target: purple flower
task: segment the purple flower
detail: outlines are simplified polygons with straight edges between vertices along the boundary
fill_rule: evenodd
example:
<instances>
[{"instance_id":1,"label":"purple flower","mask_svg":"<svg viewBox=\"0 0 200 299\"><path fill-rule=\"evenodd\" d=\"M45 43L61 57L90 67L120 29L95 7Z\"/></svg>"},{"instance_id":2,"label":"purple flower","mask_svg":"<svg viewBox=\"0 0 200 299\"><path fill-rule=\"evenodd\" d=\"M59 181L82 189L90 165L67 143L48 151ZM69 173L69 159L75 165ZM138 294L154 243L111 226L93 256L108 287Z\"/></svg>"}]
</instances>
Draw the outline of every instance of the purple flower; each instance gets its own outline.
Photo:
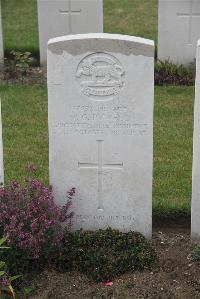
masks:
<instances>
[{"instance_id":1,"label":"purple flower","mask_svg":"<svg viewBox=\"0 0 200 299\"><path fill-rule=\"evenodd\" d=\"M12 245L23 250L28 250L33 258L39 258L42 253L44 248L52 249L60 244L62 240L65 228L70 230L72 225L72 219L73 215L70 211L72 204L72 200L75 193L75 187L68 191L65 205L61 207L55 203L51 187L47 187L41 182L33 178L27 181L27 185L24 187L20 186L16 181L11 182L11 184L0 189L0 227L7 239L8 244L12 246ZM61 225L65 222L65 226Z\"/></svg>"},{"instance_id":2,"label":"purple flower","mask_svg":"<svg viewBox=\"0 0 200 299\"><path fill-rule=\"evenodd\" d=\"M0 287L6 287L10 285L10 281L6 275L4 275L4 276L0 278Z\"/></svg>"}]
</instances>

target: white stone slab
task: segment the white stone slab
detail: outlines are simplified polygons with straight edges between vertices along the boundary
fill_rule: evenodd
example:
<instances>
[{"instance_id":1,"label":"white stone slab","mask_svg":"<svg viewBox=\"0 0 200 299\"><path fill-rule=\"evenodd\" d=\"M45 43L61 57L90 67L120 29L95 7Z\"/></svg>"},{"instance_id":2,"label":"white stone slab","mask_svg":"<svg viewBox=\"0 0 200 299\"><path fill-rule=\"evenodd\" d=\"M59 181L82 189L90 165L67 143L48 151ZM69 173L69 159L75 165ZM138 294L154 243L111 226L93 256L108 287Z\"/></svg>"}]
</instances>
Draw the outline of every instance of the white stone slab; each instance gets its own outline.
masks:
<instances>
[{"instance_id":1,"label":"white stone slab","mask_svg":"<svg viewBox=\"0 0 200 299\"><path fill-rule=\"evenodd\" d=\"M3 34L2 25L2 21L1 6L1 0L0 1L0 63L1 61L4 57L3 42Z\"/></svg>"},{"instance_id":2,"label":"white stone slab","mask_svg":"<svg viewBox=\"0 0 200 299\"><path fill-rule=\"evenodd\" d=\"M200 37L200 0L159 0L159 6L158 29L158 58L163 61L168 59L172 62L180 64L187 64L193 62L195 58L196 54L196 47L197 41Z\"/></svg>"},{"instance_id":3,"label":"white stone slab","mask_svg":"<svg viewBox=\"0 0 200 299\"><path fill-rule=\"evenodd\" d=\"M38 14L39 30L40 52L40 60L41 64L45 65L47 57L47 43L50 38L54 38L60 36L64 36L70 34L103 32L103 0L38 0Z\"/></svg>"},{"instance_id":4,"label":"white stone slab","mask_svg":"<svg viewBox=\"0 0 200 299\"><path fill-rule=\"evenodd\" d=\"M1 107L1 99L0 102L0 185L3 185L4 183L4 173L3 158L3 147L2 132L2 122Z\"/></svg>"},{"instance_id":5,"label":"white stone slab","mask_svg":"<svg viewBox=\"0 0 200 299\"><path fill-rule=\"evenodd\" d=\"M200 239L200 41L199 39L197 49L196 72L196 78L195 95L194 118L194 125L193 148L193 165L192 186L192 207L191 214L192 218L191 233L192 237L195 238Z\"/></svg>"},{"instance_id":6,"label":"white stone slab","mask_svg":"<svg viewBox=\"0 0 200 299\"><path fill-rule=\"evenodd\" d=\"M153 135L154 51L153 41L129 36L106 34L83 34L51 39L48 46L48 68L49 134L50 180L57 199L61 204L65 203L66 190L73 186L76 187L76 197L73 203L73 209L75 213L73 229L103 229L109 226L124 231L134 230L141 232L147 237L151 237L152 227L152 179Z\"/></svg>"}]
</instances>

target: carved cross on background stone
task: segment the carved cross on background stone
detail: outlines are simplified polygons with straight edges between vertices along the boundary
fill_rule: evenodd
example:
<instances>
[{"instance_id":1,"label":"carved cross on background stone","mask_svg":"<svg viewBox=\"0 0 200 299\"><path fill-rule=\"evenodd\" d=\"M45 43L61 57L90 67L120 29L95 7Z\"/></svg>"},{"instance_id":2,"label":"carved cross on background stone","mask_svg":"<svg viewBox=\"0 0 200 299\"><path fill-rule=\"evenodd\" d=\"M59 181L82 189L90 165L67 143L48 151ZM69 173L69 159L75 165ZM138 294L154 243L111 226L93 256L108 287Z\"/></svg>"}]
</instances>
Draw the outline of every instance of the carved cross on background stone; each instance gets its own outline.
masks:
<instances>
[{"instance_id":1,"label":"carved cross on background stone","mask_svg":"<svg viewBox=\"0 0 200 299\"><path fill-rule=\"evenodd\" d=\"M68 5L69 9L67 10L59 10L59 11L62 15L66 15L70 17L68 18L69 20L68 22L69 32L70 34L74 33L72 31L72 18L74 14L79 14L81 13L81 9L79 10L73 10L71 5L71 3L72 5L71 0L68 0Z\"/></svg>"},{"instance_id":2,"label":"carved cross on background stone","mask_svg":"<svg viewBox=\"0 0 200 299\"><path fill-rule=\"evenodd\" d=\"M193 12L194 2L195 1L191 0L190 7L190 11L187 13L177 13L177 16L180 17L184 17L188 18L189 23L188 26L188 45L192 45L193 43L192 39L193 23L193 18L200 17L200 12Z\"/></svg>"},{"instance_id":3,"label":"carved cross on background stone","mask_svg":"<svg viewBox=\"0 0 200 299\"><path fill-rule=\"evenodd\" d=\"M98 146L98 163L82 163L78 162L78 166L81 170L81 168L90 169L97 169L98 181L98 195L97 193L98 201L98 210L104 211L102 192L103 194L103 170L105 169L114 170L116 169L121 170L123 167L123 163L116 164L114 163L104 164L103 161L103 140L97 140Z\"/></svg>"}]
</instances>

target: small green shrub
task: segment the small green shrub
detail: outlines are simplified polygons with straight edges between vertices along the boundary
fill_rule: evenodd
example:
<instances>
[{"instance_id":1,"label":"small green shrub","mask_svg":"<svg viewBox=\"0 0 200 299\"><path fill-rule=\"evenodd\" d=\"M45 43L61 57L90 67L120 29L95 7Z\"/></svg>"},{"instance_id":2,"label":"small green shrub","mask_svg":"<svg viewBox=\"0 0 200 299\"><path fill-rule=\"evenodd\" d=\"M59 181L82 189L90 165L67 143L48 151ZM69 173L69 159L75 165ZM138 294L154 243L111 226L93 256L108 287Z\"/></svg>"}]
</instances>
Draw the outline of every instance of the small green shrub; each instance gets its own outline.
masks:
<instances>
[{"instance_id":1,"label":"small green shrub","mask_svg":"<svg viewBox=\"0 0 200 299\"><path fill-rule=\"evenodd\" d=\"M142 269L145 267L149 267L153 262L155 258L155 253L150 244L141 234L133 232L123 233L109 228L105 230L99 230L95 232L88 231L84 232L83 231L67 234L63 245L56 262L60 270L77 270L88 275L88 277L97 281L98 282L110 280L119 275L129 271L133 271L137 269Z\"/></svg>"},{"instance_id":2,"label":"small green shrub","mask_svg":"<svg viewBox=\"0 0 200 299\"><path fill-rule=\"evenodd\" d=\"M181 65L177 65L172 63L167 60L165 61L158 61L155 65L155 84L158 85L165 85L169 84L176 85L185 85L189 86L190 85L194 85L195 79L195 64L193 63L187 66Z\"/></svg>"},{"instance_id":3,"label":"small green shrub","mask_svg":"<svg viewBox=\"0 0 200 299\"><path fill-rule=\"evenodd\" d=\"M11 51L8 59L5 59L4 62L3 70L4 76L4 80L15 79L20 78L23 83L23 80L28 74L31 68L31 66L35 64L35 59L32 57L30 52L23 52L15 51Z\"/></svg>"},{"instance_id":4,"label":"small green shrub","mask_svg":"<svg viewBox=\"0 0 200 299\"><path fill-rule=\"evenodd\" d=\"M200 244L198 244L194 249L192 253L192 256L194 260L199 261L200 261Z\"/></svg>"},{"instance_id":5,"label":"small green shrub","mask_svg":"<svg viewBox=\"0 0 200 299\"><path fill-rule=\"evenodd\" d=\"M15 298L15 293L13 288L11 284L12 282L13 281L20 277L22 275L17 275L10 277L7 272L7 265L5 261L0 260L0 298ZM0 250L9 249L9 247L3 246L6 241L6 238L1 238L0 241Z\"/></svg>"},{"instance_id":6,"label":"small green shrub","mask_svg":"<svg viewBox=\"0 0 200 299\"><path fill-rule=\"evenodd\" d=\"M11 51L11 55L13 56L13 61L14 67L24 75L26 75L28 69L34 61L34 58L32 57L30 52L24 52L24 53L16 51Z\"/></svg>"}]
</instances>

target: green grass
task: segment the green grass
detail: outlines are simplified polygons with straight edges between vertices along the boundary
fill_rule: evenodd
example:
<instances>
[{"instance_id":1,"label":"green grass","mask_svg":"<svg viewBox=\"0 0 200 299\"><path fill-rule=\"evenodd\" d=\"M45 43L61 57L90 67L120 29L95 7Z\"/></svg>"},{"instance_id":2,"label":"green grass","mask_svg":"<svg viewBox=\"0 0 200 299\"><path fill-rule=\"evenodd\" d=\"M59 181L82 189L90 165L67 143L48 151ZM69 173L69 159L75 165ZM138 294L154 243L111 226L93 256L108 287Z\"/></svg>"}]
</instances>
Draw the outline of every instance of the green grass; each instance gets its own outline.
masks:
<instances>
[{"instance_id":1,"label":"green grass","mask_svg":"<svg viewBox=\"0 0 200 299\"><path fill-rule=\"evenodd\" d=\"M157 0L104 0L104 31L111 33L129 34L157 40ZM4 33L4 42L6 53L8 53L12 50L27 51L33 52L35 56L38 56L39 49L38 38L37 9L37 0L2 0L3 27Z\"/></svg>"},{"instance_id":2,"label":"green grass","mask_svg":"<svg viewBox=\"0 0 200 299\"><path fill-rule=\"evenodd\" d=\"M191 186L192 149L193 127L193 113L194 91L194 87L157 87L156 90L155 105L154 138L154 190L153 194L154 202L154 206L156 210L164 211L165 210L177 212L190 212Z\"/></svg>"},{"instance_id":3,"label":"green grass","mask_svg":"<svg viewBox=\"0 0 200 299\"><path fill-rule=\"evenodd\" d=\"M184 212L190 212L191 184L192 146L193 114L193 106L194 92L193 87L156 87L155 104L154 143L154 186L153 190L154 208L156 211L175 212L179 211ZM0 86L0 95L2 99L3 127L4 143L5 175L6 182L13 179L23 180L27 173L27 164L31 161L38 167L38 177L48 183L48 140L47 117L47 93L45 87L15 86Z\"/></svg>"},{"instance_id":4,"label":"green grass","mask_svg":"<svg viewBox=\"0 0 200 299\"><path fill-rule=\"evenodd\" d=\"M48 183L48 137L47 114L47 93L45 87L15 86L0 86L0 96L2 100L3 133L4 151L5 180L8 182L12 179L16 179L22 182L27 174L27 167L29 162L33 162L33 164L37 166L38 172L37 170L38 177Z\"/></svg>"},{"instance_id":5,"label":"green grass","mask_svg":"<svg viewBox=\"0 0 200 299\"><path fill-rule=\"evenodd\" d=\"M29 51L38 57L39 47L38 32L37 9L37 0L2 0L2 11L3 23L4 43L4 47L7 54L12 50L17 50L22 52L25 51Z\"/></svg>"},{"instance_id":6,"label":"green grass","mask_svg":"<svg viewBox=\"0 0 200 299\"><path fill-rule=\"evenodd\" d=\"M138 36L151 39L157 41L157 28L158 0L104 0L104 31L109 33L113 33L126 34Z\"/></svg>"}]
</instances>

